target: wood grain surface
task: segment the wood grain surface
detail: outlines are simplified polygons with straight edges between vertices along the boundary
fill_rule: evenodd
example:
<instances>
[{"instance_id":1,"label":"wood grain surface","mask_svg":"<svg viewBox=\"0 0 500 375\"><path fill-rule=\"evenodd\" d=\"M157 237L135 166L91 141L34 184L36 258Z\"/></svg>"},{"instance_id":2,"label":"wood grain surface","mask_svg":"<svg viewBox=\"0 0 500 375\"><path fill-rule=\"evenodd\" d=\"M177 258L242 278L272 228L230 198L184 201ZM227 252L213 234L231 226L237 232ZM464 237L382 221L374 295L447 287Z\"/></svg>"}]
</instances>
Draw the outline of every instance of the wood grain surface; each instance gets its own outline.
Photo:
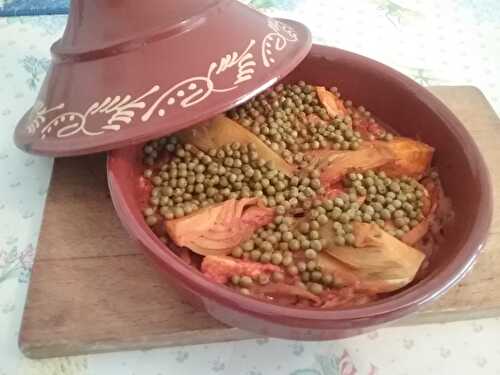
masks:
<instances>
[{"instance_id":1,"label":"wood grain surface","mask_svg":"<svg viewBox=\"0 0 500 375\"><path fill-rule=\"evenodd\" d=\"M20 348L28 357L39 358L100 352L207 343L252 338L253 334L225 326L208 316L179 301L174 290L166 283L121 227L112 207L105 176L105 155L56 159L46 206L19 339ZM500 177L500 150L497 143L500 138L500 121L480 91L472 87L434 87L430 88L463 122L481 148L486 160L496 187L493 226L487 246L476 265L463 281L444 296L418 313L397 323L401 325L458 320L500 315L500 234L497 230L500 223L500 211L497 200Z\"/></svg>"}]
</instances>

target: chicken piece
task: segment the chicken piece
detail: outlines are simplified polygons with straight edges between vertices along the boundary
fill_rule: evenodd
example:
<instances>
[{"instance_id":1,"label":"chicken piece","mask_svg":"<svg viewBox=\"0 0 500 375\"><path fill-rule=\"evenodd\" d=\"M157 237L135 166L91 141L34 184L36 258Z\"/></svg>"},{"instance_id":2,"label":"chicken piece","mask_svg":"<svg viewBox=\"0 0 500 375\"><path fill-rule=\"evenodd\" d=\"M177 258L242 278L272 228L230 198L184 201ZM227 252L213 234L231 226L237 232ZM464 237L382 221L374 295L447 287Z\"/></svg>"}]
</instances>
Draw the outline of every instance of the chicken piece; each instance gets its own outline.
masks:
<instances>
[{"instance_id":1,"label":"chicken piece","mask_svg":"<svg viewBox=\"0 0 500 375\"><path fill-rule=\"evenodd\" d=\"M245 275L254 278L262 274L270 274L281 270L278 266L271 264L266 264L255 262L236 259L228 256L220 256L211 255L204 257L204 258L201 264L201 269L202 273L215 282L224 284L228 282L231 277L235 275L241 276Z\"/></svg>"},{"instance_id":2,"label":"chicken piece","mask_svg":"<svg viewBox=\"0 0 500 375\"><path fill-rule=\"evenodd\" d=\"M263 206L262 202L257 198L244 198L239 200L231 199L202 209L188 216L173 220L166 221L165 226L167 233L177 246L184 246L201 255L227 255L242 242L250 238L255 230L271 222L274 217L274 210Z\"/></svg>"},{"instance_id":3,"label":"chicken piece","mask_svg":"<svg viewBox=\"0 0 500 375\"><path fill-rule=\"evenodd\" d=\"M320 265L326 270L332 272L336 277L338 274L346 280L347 284L361 290L370 290L377 293L390 292L402 288L413 280L425 257L423 253L411 247L384 231L375 224L354 223L355 247L334 246L334 234L332 229L327 227L321 228L322 237L326 239L325 251L321 254ZM336 261L328 260L328 256L332 257Z\"/></svg>"},{"instance_id":4,"label":"chicken piece","mask_svg":"<svg viewBox=\"0 0 500 375\"><path fill-rule=\"evenodd\" d=\"M389 163L382 166L380 170L385 172L388 176L393 177L402 176L404 175L417 178L417 179L424 175L429 170L433 155L434 148L424 143L409 138L397 137L390 141L379 141L373 142L378 146L394 155L394 159Z\"/></svg>"},{"instance_id":5,"label":"chicken piece","mask_svg":"<svg viewBox=\"0 0 500 375\"><path fill-rule=\"evenodd\" d=\"M328 90L324 87L316 87L316 92L321 103L325 108L327 112L331 117L344 116L348 113L344 106L343 101L334 94Z\"/></svg>"},{"instance_id":6,"label":"chicken piece","mask_svg":"<svg viewBox=\"0 0 500 375\"><path fill-rule=\"evenodd\" d=\"M265 160L273 162L275 168L287 175L291 175L295 169L295 166L286 162L282 157L268 146L256 135L238 123L223 115L219 115L204 123L180 132L178 136L184 143L188 143L193 145L204 152L208 152L209 150L218 148L230 143L237 142L243 145L247 145L251 144L255 146L258 155Z\"/></svg>"}]
</instances>

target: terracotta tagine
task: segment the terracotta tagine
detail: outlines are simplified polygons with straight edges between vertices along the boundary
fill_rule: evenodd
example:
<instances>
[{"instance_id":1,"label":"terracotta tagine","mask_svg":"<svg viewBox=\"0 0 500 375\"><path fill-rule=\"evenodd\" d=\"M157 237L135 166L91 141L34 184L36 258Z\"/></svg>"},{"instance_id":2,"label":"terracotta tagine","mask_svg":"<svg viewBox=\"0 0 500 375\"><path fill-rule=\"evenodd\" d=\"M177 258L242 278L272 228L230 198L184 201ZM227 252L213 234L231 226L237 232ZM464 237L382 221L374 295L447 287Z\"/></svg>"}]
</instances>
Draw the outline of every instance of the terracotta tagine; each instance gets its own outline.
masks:
<instances>
[{"instance_id":1,"label":"terracotta tagine","mask_svg":"<svg viewBox=\"0 0 500 375\"><path fill-rule=\"evenodd\" d=\"M224 111L256 95L289 73L310 52L311 38L309 31L300 23L270 18L234 0L148 0L147 4L134 0L73 0L66 29L61 39L52 46L52 63L36 102L19 123L15 132L15 143L26 152L54 156L78 155L113 149L137 143L179 130Z\"/></svg>"}]
</instances>

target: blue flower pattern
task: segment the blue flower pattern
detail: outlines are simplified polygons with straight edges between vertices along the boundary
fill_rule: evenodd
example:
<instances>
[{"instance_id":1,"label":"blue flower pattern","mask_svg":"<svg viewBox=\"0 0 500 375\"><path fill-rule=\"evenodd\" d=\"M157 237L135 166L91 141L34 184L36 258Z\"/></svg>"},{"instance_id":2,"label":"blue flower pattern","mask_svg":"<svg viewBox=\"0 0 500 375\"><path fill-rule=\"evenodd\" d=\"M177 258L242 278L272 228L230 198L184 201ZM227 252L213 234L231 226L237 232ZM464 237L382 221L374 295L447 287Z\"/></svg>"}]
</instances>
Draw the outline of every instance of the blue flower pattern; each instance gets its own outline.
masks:
<instances>
[{"instance_id":1,"label":"blue flower pattern","mask_svg":"<svg viewBox=\"0 0 500 375\"><path fill-rule=\"evenodd\" d=\"M20 62L24 68L30 75L27 81L28 87L33 90L36 90L41 79L45 74L49 66L50 62L47 58L38 58L34 56L25 56Z\"/></svg>"},{"instance_id":2,"label":"blue flower pattern","mask_svg":"<svg viewBox=\"0 0 500 375\"><path fill-rule=\"evenodd\" d=\"M65 14L68 12L69 0L42 0L44 1L36 0L0 0L0 16L15 16L38 15Z\"/></svg>"}]
</instances>

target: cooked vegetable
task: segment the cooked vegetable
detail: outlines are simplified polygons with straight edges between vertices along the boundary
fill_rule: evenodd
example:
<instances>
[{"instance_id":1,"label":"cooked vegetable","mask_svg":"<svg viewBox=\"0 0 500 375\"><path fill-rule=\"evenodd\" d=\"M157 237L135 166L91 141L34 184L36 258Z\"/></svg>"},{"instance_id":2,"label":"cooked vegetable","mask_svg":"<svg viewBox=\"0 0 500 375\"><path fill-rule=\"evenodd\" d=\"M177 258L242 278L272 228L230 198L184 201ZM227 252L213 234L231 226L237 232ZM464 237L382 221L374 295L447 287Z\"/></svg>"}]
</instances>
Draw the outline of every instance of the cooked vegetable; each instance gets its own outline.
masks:
<instances>
[{"instance_id":1,"label":"cooked vegetable","mask_svg":"<svg viewBox=\"0 0 500 375\"><path fill-rule=\"evenodd\" d=\"M255 230L273 220L274 214L273 210L264 207L258 198L244 198L240 200L230 199L221 203L210 206L188 216L166 222L166 230L171 239L179 246L184 246L201 255L227 255L241 243L251 237Z\"/></svg>"},{"instance_id":2,"label":"cooked vegetable","mask_svg":"<svg viewBox=\"0 0 500 375\"><path fill-rule=\"evenodd\" d=\"M322 104L326 109L329 115L334 118L338 116L343 116L347 114L347 110L344 106L343 101L338 98L333 92L327 90L323 87L316 87L316 91L319 99Z\"/></svg>"},{"instance_id":3,"label":"cooked vegetable","mask_svg":"<svg viewBox=\"0 0 500 375\"><path fill-rule=\"evenodd\" d=\"M379 293L394 291L410 283L419 269L425 256L422 252L410 247L384 231L378 225L362 223L354 223L354 232L356 239L353 247L337 246L332 238L331 230L324 228L322 233L326 241L326 253L350 268L360 283L359 288L366 288ZM319 262L324 267L328 266Z\"/></svg>"},{"instance_id":4,"label":"cooked vegetable","mask_svg":"<svg viewBox=\"0 0 500 375\"><path fill-rule=\"evenodd\" d=\"M149 142L144 147L144 171L138 184L147 197L143 210L145 221L164 243L168 243L167 235L179 247L173 250L187 263L196 266L202 256L200 269L207 278L247 295L287 305L328 308L351 307L369 303L412 282L421 268L426 268L425 256L440 234L445 201L436 172L428 173L434 149L420 142L397 136L383 128L368 110L341 98L337 88L326 89L300 82L289 85L279 85L227 113L181 133Z\"/></svg>"}]
</instances>

